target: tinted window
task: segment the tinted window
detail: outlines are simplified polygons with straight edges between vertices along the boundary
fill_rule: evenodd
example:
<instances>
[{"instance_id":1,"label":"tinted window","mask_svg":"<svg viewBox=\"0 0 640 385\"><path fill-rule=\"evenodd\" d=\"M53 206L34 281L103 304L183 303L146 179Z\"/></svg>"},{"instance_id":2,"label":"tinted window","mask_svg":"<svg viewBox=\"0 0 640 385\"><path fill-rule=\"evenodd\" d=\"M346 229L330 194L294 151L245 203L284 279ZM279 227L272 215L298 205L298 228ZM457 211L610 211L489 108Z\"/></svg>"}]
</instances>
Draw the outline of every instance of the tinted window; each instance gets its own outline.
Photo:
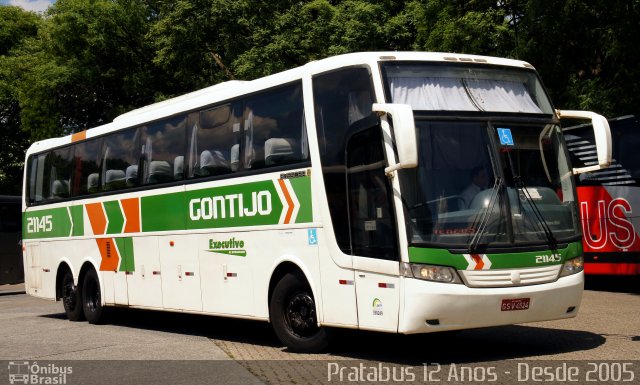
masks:
<instances>
[{"instance_id":1,"label":"tinted window","mask_svg":"<svg viewBox=\"0 0 640 385\"><path fill-rule=\"evenodd\" d=\"M29 202L33 203L42 201L44 198L49 196L49 174L44 172L45 168L45 160L48 154L41 154L32 156L29 161L28 178L29 178L28 185L28 192Z\"/></svg>"},{"instance_id":2,"label":"tinted window","mask_svg":"<svg viewBox=\"0 0 640 385\"><path fill-rule=\"evenodd\" d=\"M393 215L391 191L388 179L383 171L386 165L380 126L375 126L355 134L348 140L347 149L347 169L349 213L351 229L351 239L353 254L362 256L379 258L392 260L397 258L395 238L396 234Z\"/></svg>"},{"instance_id":3,"label":"tinted window","mask_svg":"<svg viewBox=\"0 0 640 385\"><path fill-rule=\"evenodd\" d=\"M66 198L70 196L71 177L72 173L73 155L73 147L69 146L68 147L57 149L50 152L45 162L46 166L45 173L48 171L51 185L49 198L55 199L60 198Z\"/></svg>"},{"instance_id":4,"label":"tinted window","mask_svg":"<svg viewBox=\"0 0 640 385\"><path fill-rule=\"evenodd\" d=\"M267 91L202 111L190 115L188 125L190 142L189 147L189 166L188 177L193 178L227 174L242 170L251 170L309 161L308 143L304 121L302 93L301 83Z\"/></svg>"},{"instance_id":5,"label":"tinted window","mask_svg":"<svg viewBox=\"0 0 640 385\"><path fill-rule=\"evenodd\" d=\"M158 122L141 129L143 133L142 145L144 153L144 174L142 177L143 184L153 184L157 183L170 182L183 179L184 157L186 149L186 117L175 117L170 119ZM135 185L137 182L138 173L137 166L139 165L129 166L129 173L131 178L126 180L129 185ZM135 177L132 175L135 170Z\"/></svg>"},{"instance_id":6,"label":"tinted window","mask_svg":"<svg viewBox=\"0 0 640 385\"><path fill-rule=\"evenodd\" d=\"M295 163L308 160L308 150L303 111L302 88L300 84L296 84L273 90L250 97L245 103L244 112L244 169L253 169Z\"/></svg>"},{"instance_id":7,"label":"tinted window","mask_svg":"<svg viewBox=\"0 0 640 385\"><path fill-rule=\"evenodd\" d=\"M138 135L138 129L130 129L114 134L109 135L104 138L102 170L100 177L101 184L103 191L109 191L121 189L137 185L138 171L138 167L140 160L140 147Z\"/></svg>"},{"instance_id":8,"label":"tinted window","mask_svg":"<svg viewBox=\"0 0 640 385\"><path fill-rule=\"evenodd\" d=\"M374 101L369 70L365 68L351 68L314 77L313 83L316 125L325 185L333 227L339 247L346 253L351 253L351 245L349 223L349 209L347 205L348 188L347 184L345 151L349 137L365 128L378 125L378 120L371 110Z\"/></svg>"},{"instance_id":9,"label":"tinted window","mask_svg":"<svg viewBox=\"0 0 640 385\"><path fill-rule=\"evenodd\" d=\"M241 104L233 104L229 103L192 114L189 121L191 142L190 147L190 164L189 177L201 177L225 174L237 171L240 166L240 155L241 120L240 116Z\"/></svg>"},{"instance_id":10,"label":"tinted window","mask_svg":"<svg viewBox=\"0 0 640 385\"><path fill-rule=\"evenodd\" d=\"M101 149L102 139L78 142L75 146L75 163L74 168L73 191L74 195L78 196L82 196L98 192L100 184L99 178L100 172Z\"/></svg>"},{"instance_id":11,"label":"tinted window","mask_svg":"<svg viewBox=\"0 0 640 385\"><path fill-rule=\"evenodd\" d=\"M613 156L619 163L635 180L636 185L640 183L640 157L637 152L640 147L640 123L638 118L634 118L626 119L619 124L615 123L611 123L612 138L613 146Z\"/></svg>"},{"instance_id":12,"label":"tinted window","mask_svg":"<svg viewBox=\"0 0 640 385\"><path fill-rule=\"evenodd\" d=\"M637 154L637 150L640 145L640 123L637 117L629 116L610 120L612 147L612 161L610 167L577 175L578 186L621 185L640 185L640 158ZM580 167L597 165L597 154L593 129L591 125L578 126L565 128L564 134L571 161L573 167Z\"/></svg>"}]
</instances>

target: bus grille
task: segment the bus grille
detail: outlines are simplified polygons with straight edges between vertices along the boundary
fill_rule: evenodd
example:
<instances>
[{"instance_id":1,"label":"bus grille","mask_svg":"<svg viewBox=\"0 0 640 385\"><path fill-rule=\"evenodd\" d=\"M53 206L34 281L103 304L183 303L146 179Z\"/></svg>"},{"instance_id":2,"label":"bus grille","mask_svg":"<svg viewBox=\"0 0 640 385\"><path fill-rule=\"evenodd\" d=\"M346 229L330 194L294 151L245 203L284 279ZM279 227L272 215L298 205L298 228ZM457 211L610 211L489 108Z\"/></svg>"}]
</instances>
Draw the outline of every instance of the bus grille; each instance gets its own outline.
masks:
<instances>
[{"instance_id":1,"label":"bus grille","mask_svg":"<svg viewBox=\"0 0 640 385\"><path fill-rule=\"evenodd\" d=\"M562 265L549 266L530 268L513 269L491 270L465 270L459 271L466 285L470 287L502 287L532 285L553 282L558 278Z\"/></svg>"}]
</instances>

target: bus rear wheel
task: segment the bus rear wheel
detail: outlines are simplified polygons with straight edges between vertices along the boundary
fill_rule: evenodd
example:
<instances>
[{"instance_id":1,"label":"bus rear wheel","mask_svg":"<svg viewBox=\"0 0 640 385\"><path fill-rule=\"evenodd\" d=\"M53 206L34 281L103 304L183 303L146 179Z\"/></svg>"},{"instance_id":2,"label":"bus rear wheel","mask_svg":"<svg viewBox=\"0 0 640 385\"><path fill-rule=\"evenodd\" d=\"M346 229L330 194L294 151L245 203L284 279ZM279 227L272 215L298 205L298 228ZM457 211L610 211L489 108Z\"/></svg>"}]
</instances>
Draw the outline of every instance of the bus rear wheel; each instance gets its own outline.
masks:
<instances>
[{"instance_id":1,"label":"bus rear wheel","mask_svg":"<svg viewBox=\"0 0 640 385\"><path fill-rule=\"evenodd\" d=\"M82 290L82 302L84 314L88 322L92 324L99 324L104 322L106 312L102 304L101 291L98 277L96 271L92 269L86 273L83 283Z\"/></svg>"},{"instance_id":2,"label":"bus rear wheel","mask_svg":"<svg viewBox=\"0 0 640 385\"><path fill-rule=\"evenodd\" d=\"M80 291L74 283L74 279L70 270L67 270L64 274L61 285L61 296L65 313L68 319L75 322L84 320L84 316L81 295Z\"/></svg>"},{"instance_id":3,"label":"bus rear wheel","mask_svg":"<svg viewBox=\"0 0 640 385\"><path fill-rule=\"evenodd\" d=\"M316 307L312 292L306 280L299 274L288 273L278 282L273 291L270 303L270 317L273 329L280 341L292 351L299 352L315 353L324 350L328 345L328 337L326 328L318 326Z\"/></svg>"}]
</instances>

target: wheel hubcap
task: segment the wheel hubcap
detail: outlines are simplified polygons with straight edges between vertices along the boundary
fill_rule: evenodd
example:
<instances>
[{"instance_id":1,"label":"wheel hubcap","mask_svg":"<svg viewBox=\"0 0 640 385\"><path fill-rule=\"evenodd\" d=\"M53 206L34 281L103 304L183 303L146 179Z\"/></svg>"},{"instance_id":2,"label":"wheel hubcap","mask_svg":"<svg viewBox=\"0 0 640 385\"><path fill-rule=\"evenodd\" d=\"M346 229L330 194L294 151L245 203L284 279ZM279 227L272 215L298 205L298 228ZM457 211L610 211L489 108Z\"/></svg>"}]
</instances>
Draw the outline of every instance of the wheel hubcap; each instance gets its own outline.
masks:
<instances>
[{"instance_id":1,"label":"wheel hubcap","mask_svg":"<svg viewBox=\"0 0 640 385\"><path fill-rule=\"evenodd\" d=\"M293 333L301 337L308 337L314 334L317 330L317 324L314 301L308 293L298 293L291 297L286 306L285 312L287 324Z\"/></svg>"}]
</instances>

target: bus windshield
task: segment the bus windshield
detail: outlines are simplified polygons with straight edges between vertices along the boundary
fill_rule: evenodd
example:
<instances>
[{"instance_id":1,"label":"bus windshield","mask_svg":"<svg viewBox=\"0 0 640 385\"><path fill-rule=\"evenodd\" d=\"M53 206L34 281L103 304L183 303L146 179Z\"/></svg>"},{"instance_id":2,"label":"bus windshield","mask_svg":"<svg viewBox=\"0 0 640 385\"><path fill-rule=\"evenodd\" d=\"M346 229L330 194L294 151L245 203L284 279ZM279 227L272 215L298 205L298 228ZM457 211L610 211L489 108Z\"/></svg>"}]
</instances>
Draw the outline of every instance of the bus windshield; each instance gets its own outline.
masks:
<instances>
[{"instance_id":1,"label":"bus windshield","mask_svg":"<svg viewBox=\"0 0 640 385\"><path fill-rule=\"evenodd\" d=\"M416 246L428 244L448 247L469 249L509 247L515 244L553 244L557 242L575 241L579 234L577 217L574 208L574 188L566 157L566 151L559 126L551 124L521 124L502 122L448 122L444 121L432 122L418 118L416 123L419 140L420 155L418 168L401 170L400 177L411 243Z\"/></svg>"},{"instance_id":2,"label":"bus windshield","mask_svg":"<svg viewBox=\"0 0 640 385\"><path fill-rule=\"evenodd\" d=\"M518 244L535 244L548 245L575 240L579 235L577 216L574 209L574 187L560 128L545 116L553 115L553 109L535 72L527 69L488 67L476 64L395 62L382 64L387 94L391 102L411 105L415 113L420 152L419 168L401 171L401 183L407 212L410 241L413 245L426 244L471 250L508 247ZM540 123L517 123L512 117L535 116ZM465 119L450 118L452 113L465 115Z\"/></svg>"}]
</instances>

